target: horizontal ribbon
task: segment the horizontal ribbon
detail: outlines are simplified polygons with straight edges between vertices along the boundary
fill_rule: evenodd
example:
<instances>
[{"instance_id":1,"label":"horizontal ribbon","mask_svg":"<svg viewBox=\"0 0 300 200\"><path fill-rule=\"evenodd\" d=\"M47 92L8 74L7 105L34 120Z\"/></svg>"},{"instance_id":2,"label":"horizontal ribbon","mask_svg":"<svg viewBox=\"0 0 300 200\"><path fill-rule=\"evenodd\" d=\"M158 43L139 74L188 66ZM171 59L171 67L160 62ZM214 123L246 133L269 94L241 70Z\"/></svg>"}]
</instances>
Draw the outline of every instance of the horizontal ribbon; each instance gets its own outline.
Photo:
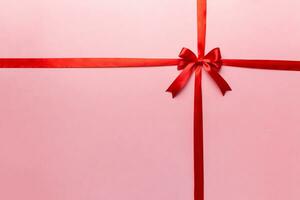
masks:
<instances>
[{"instance_id":1,"label":"horizontal ribbon","mask_svg":"<svg viewBox=\"0 0 300 200\"><path fill-rule=\"evenodd\" d=\"M276 70L295 71L299 71L300 69L300 61L277 60L252 60L234 59L223 59L222 62L224 66L238 67L241 68L261 69L270 70Z\"/></svg>"},{"instance_id":2,"label":"horizontal ribbon","mask_svg":"<svg viewBox=\"0 0 300 200\"><path fill-rule=\"evenodd\" d=\"M178 66L182 66L182 62L184 62L184 59L152 58L0 58L0 68L120 68L143 67L159 67ZM300 61L280 60L267 60L233 59L221 59L222 66L256 69L275 70L296 71L300 71Z\"/></svg>"},{"instance_id":3,"label":"horizontal ribbon","mask_svg":"<svg viewBox=\"0 0 300 200\"><path fill-rule=\"evenodd\" d=\"M139 67L168 66L172 66L180 64L180 59L172 59L150 58L0 58L0 68L110 68L133 67Z\"/></svg>"}]
</instances>

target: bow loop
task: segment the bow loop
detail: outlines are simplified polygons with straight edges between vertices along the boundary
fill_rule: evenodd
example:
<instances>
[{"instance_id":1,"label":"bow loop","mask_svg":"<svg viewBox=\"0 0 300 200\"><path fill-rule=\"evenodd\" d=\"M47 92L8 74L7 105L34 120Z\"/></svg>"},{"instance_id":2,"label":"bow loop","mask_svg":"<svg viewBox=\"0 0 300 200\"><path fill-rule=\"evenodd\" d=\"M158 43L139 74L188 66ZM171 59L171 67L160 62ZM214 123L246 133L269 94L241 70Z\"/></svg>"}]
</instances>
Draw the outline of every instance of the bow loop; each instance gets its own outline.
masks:
<instances>
[{"instance_id":1,"label":"bow loop","mask_svg":"<svg viewBox=\"0 0 300 200\"><path fill-rule=\"evenodd\" d=\"M181 53L180 51L179 57L183 59L178 65L178 70L181 70L185 68L189 63L194 62L196 63L198 59L197 58L197 57L190 49L186 48L182 48Z\"/></svg>"},{"instance_id":2,"label":"bow loop","mask_svg":"<svg viewBox=\"0 0 300 200\"><path fill-rule=\"evenodd\" d=\"M182 58L186 61L193 62L197 62L197 57L191 50L187 48L183 48L180 53L179 56L181 58Z\"/></svg>"},{"instance_id":3,"label":"bow loop","mask_svg":"<svg viewBox=\"0 0 300 200\"><path fill-rule=\"evenodd\" d=\"M222 61L221 52L219 48L216 48L212 50L204 57L204 59L209 61L209 64L214 66L218 71L220 70L222 65Z\"/></svg>"}]
</instances>

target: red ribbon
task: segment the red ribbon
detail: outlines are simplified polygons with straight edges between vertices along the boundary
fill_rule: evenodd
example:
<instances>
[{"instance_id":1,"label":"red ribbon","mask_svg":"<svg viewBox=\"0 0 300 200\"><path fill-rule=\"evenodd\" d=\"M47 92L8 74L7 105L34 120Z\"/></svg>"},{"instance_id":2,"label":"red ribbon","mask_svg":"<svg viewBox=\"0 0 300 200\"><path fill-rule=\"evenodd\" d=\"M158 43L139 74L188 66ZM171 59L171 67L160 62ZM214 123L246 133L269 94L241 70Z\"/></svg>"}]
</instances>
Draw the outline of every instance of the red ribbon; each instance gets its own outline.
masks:
<instances>
[{"instance_id":1,"label":"red ribbon","mask_svg":"<svg viewBox=\"0 0 300 200\"><path fill-rule=\"evenodd\" d=\"M107 68L130 67L137 67L172 66L177 65L178 69L183 71L179 75L167 90L175 97L185 86L193 73L195 73L194 109L194 200L204 200L204 174L203 151L203 121L202 98L202 88L201 84L202 74L202 68L207 72L217 85L221 91L223 95L232 89L219 73L222 66L227 66L256 69L281 70L300 71L300 61L266 60L254 60L232 59L222 59L219 47L214 49L205 55L206 21L206 0L197 0L197 19L198 57L190 49L183 48L179 56L182 59L175 59L123 58L27 58L4 58L0 59L0 67L3 68Z\"/></svg>"},{"instance_id":2,"label":"red ribbon","mask_svg":"<svg viewBox=\"0 0 300 200\"><path fill-rule=\"evenodd\" d=\"M216 48L209 52L206 56L202 57L198 57L190 50L186 48L183 48L179 56L180 57L184 60L180 62L178 66L178 69L183 71L181 73L171 85L167 90L167 91L172 93L173 98L177 96L177 95L184 87L187 83L194 71L198 68L203 67L206 72L207 72L217 85L221 91L224 96L226 92L231 90L230 86L228 84L222 77L218 72L219 72L222 66L221 54L219 48Z\"/></svg>"}]
</instances>

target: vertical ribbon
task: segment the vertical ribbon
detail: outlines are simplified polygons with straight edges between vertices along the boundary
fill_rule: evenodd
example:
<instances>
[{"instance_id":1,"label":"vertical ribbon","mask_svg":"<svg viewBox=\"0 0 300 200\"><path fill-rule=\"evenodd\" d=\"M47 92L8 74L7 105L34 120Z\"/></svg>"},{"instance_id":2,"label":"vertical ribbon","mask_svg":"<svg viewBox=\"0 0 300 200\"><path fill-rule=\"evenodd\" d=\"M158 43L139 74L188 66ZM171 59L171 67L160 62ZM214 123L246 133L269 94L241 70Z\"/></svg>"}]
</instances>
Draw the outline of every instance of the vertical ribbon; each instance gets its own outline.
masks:
<instances>
[{"instance_id":1,"label":"vertical ribbon","mask_svg":"<svg viewBox=\"0 0 300 200\"><path fill-rule=\"evenodd\" d=\"M204 155L203 134L203 122L202 101L202 71L201 66L197 66L195 70L195 82L194 89L195 87L194 96L194 140L194 175L194 200L204 200L204 159L203 161Z\"/></svg>"},{"instance_id":2,"label":"vertical ribbon","mask_svg":"<svg viewBox=\"0 0 300 200\"><path fill-rule=\"evenodd\" d=\"M194 161L194 200L204 200L204 153L203 132L203 120L202 97L202 66L197 66L195 73L194 101ZM197 0L197 37L198 57L200 58L204 57L205 53L206 29L206 19L207 9L206 0Z\"/></svg>"}]
</instances>

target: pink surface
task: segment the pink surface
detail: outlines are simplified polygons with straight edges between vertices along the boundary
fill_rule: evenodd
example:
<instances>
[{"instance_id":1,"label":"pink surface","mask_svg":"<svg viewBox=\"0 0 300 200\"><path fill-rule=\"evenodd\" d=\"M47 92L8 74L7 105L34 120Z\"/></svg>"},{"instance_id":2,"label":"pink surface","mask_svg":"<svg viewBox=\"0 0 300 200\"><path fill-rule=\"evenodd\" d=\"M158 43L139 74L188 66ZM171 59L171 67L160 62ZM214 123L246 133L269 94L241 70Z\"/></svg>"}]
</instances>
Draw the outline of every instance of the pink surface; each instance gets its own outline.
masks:
<instances>
[{"instance_id":1,"label":"pink surface","mask_svg":"<svg viewBox=\"0 0 300 200\"><path fill-rule=\"evenodd\" d=\"M193 192L192 177L192 137L193 83L174 100L164 91L178 74L175 67L162 68L108 69L2 69L0 73L0 199L11 200L100 200L139 199L148 200L168 199L177 200L192 200ZM221 73L231 85L233 91L222 97L212 81L204 75L205 173L206 200L298 200L300 196L300 111L300 72L252 70L224 67ZM88 0L82 1L60 0L0 1L0 57L176 57L183 46L196 49L196 0L112 0L106 1ZM208 0L208 50L217 46L221 47L224 58L239 58L300 59L299 0L291 0L282 2L269 0L251 1L225 0Z\"/></svg>"}]
</instances>

